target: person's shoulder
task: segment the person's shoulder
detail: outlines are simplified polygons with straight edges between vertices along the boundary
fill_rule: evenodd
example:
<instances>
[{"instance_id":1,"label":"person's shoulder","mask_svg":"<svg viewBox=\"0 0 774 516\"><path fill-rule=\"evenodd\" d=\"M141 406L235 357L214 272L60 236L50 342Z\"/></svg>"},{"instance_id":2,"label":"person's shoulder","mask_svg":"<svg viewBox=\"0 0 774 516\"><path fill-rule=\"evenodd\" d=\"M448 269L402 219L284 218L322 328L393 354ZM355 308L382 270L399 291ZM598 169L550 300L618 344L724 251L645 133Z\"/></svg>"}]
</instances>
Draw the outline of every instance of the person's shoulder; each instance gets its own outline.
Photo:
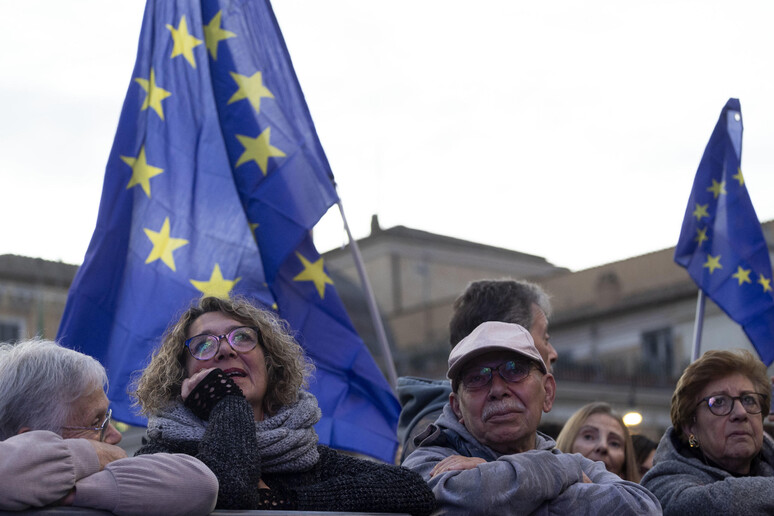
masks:
<instances>
[{"instance_id":1,"label":"person's shoulder","mask_svg":"<svg viewBox=\"0 0 774 516\"><path fill-rule=\"evenodd\" d=\"M0 442L8 444L27 442L31 443L34 442L57 441L62 441L63 439L61 436L53 432L46 430L33 430L11 436L4 440L0 441Z\"/></svg>"},{"instance_id":2,"label":"person's shoulder","mask_svg":"<svg viewBox=\"0 0 774 516\"><path fill-rule=\"evenodd\" d=\"M383 462L366 455L354 452L334 449L322 444L318 444L317 448L320 458L317 465L325 465L346 463L359 464L366 463L383 465L387 464Z\"/></svg>"},{"instance_id":3,"label":"person's shoulder","mask_svg":"<svg viewBox=\"0 0 774 516\"><path fill-rule=\"evenodd\" d=\"M774 438L770 435L764 431L763 437L762 448L761 450L767 462L774 464Z\"/></svg>"},{"instance_id":4,"label":"person's shoulder","mask_svg":"<svg viewBox=\"0 0 774 516\"><path fill-rule=\"evenodd\" d=\"M440 414L444 406L448 401L451 390L450 380L434 380L416 377L399 377L397 387L398 398L401 405L401 411L398 424L398 437L404 447L413 448L412 440L417 433L422 431L427 424L433 422Z\"/></svg>"},{"instance_id":5,"label":"person's shoulder","mask_svg":"<svg viewBox=\"0 0 774 516\"><path fill-rule=\"evenodd\" d=\"M561 453L561 451L556 448L556 443L554 439L548 435L538 431L536 433L536 449L541 450L548 451L554 453Z\"/></svg>"}]
</instances>

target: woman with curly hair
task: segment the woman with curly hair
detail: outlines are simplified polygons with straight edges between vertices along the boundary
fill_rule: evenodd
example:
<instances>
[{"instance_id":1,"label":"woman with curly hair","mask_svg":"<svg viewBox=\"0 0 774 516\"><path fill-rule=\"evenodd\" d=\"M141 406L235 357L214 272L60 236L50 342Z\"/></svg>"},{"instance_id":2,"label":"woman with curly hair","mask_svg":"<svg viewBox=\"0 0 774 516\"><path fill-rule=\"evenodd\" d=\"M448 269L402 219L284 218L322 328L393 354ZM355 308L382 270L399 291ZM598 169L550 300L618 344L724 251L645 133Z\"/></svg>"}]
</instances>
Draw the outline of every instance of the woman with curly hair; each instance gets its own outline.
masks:
<instances>
[{"instance_id":1,"label":"woman with curly hair","mask_svg":"<svg viewBox=\"0 0 774 516\"><path fill-rule=\"evenodd\" d=\"M429 514L435 506L434 496L420 476L406 469L347 456L319 444L313 425L321 418L316 398L304 390L313 367L289 332L286 323L268 311L257 308L244 299L226 300L206 296L194 303L166 332L160 346L137 382L134 394L141 410L148 418L148 442L136 454L163 452L185 453L199 458L216 474L220 483L217 509L254 509L326 511L394 512Z\"/></svg>"}]
</instances>

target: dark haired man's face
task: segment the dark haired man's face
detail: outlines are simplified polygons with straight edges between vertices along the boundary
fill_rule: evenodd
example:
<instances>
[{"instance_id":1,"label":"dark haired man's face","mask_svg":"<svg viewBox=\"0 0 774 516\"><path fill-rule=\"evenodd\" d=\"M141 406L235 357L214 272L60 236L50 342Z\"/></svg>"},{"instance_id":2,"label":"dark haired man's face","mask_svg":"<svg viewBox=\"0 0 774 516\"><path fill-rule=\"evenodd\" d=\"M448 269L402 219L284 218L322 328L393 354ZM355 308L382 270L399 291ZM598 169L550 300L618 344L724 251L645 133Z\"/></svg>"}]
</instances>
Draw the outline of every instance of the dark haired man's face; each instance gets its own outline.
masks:
<instances>
[{"instance_id":1,"label":"dark haired man's face","mask_svg":"<svg viewBox=\"0 0 774 516\"><path fill-rule=\"evenodd\" d=\"M544 361L549 373L552 372L553 365L558 358L558 354L549 341L548 322L546 315L538 305L533 303L532 308L532 317L533 321L529 330L534 342L535 346L539 352Z\"/></svg>"}]
</instances>

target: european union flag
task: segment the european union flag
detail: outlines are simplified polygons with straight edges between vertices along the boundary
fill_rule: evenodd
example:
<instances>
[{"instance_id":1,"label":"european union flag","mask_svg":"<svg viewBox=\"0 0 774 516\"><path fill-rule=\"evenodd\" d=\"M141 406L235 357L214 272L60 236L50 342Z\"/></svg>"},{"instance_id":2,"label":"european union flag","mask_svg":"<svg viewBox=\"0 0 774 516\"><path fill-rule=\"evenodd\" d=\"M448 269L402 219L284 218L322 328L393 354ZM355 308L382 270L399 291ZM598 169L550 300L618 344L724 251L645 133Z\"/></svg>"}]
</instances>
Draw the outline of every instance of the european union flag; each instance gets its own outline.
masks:
<instances>
[{"instance_id":1,"label":"european union flag","mask_svg":"<svg viewBox=\"0 0 774 516\"><path fill-rule=\"evenodd\" d=\"M752 205L741 169L741 158L743 125L739 100L731 98L725 105L700 162L691 192L674 258L679 265L685 268L701 290L742 327L764 363L768 366L774 361L774 298L772 294L772 270L768 250L759 221Z\"/></svg>"},{"instance_id":2,"label":"european union flag","mask_svg":"<svg viewBox=\"0 0 774 516\"><path fill-rule=\"evenodd\" d=\"M194 297L243 295L280 313L297 333L297 338L318 367L310 389L320 401L323 417L317 428L322 443L393 462L397 446L395 428L400 407L391 389L355 331L312 242L309 231L337 199L332 173L319 141L269 1L149 0L146 6L137 59L106 170L98 220L87 254L72 286L58 336L63 343L98 358L108 369L115 418L134 424L146 424L131 409L127 391L132 373L142 369L167 326Z\"/></svg>"}]
</instances>

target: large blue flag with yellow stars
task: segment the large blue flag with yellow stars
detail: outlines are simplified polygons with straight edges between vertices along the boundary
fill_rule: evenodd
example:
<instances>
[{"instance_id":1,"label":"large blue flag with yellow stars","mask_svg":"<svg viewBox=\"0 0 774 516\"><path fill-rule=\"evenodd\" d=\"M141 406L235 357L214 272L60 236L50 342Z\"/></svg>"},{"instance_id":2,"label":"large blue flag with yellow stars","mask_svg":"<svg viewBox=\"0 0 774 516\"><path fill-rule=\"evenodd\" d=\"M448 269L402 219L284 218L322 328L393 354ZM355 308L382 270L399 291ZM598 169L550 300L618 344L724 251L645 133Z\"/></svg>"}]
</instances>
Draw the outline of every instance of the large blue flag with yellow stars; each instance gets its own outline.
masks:
<instances>
[{"instance_id":1,"label":"large blue flag with yellow stars","mask_svg":"<svg viewBox=\"0 0 774 516\"><path fill-rule=\"evenodd\" d=\"M320 144L273 12L267 0L232 2L224 0L149 0L146 7L136 62L106 170L98 220L86 257L73 282L58 336L63 344L97 357L108 369L114 414L118 420L134 424L146 423L132 411L127 391L131 376L143 368L168 324L196 297L243 295L268 308L277 310L290 324L318 369L309 389L318 397L323 416L316 428L322 443L393 462L397 445L395 431L400 404L351 324L310 237L310 230L337 199L331 171Z\"/></svg>"},{"instance_id":2,"label":"large blue flag with yellow stars","mask_svg":"<svg viewBox=\"0 0 774 516\"><path fill-rule=\"evenodd\" d=\"M774 298L772 294L772 270L768 250L759 221L752 205L741 169L742 134L743 126L739 100L731 98L725 105L700 162L691 192L674 258L677 263L686 269L701 290L742 327L764 363L768 366L774 361Z\"/></svg>"}]
</instances>

